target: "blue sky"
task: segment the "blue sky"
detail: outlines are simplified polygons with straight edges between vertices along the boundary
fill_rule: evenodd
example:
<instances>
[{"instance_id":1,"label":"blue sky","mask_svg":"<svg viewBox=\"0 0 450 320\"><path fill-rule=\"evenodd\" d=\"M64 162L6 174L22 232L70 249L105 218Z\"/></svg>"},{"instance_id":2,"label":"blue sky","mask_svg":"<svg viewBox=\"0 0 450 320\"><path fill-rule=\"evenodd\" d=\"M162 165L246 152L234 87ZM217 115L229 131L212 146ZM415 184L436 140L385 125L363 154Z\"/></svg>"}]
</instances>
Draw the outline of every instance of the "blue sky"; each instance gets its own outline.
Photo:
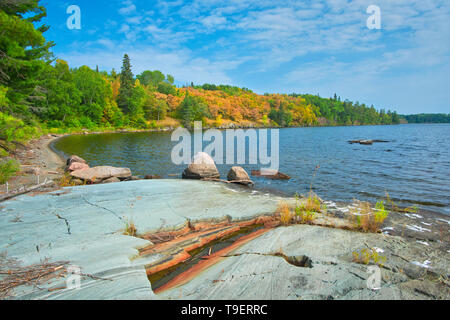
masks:
<instances>
[{"instance_id":1,"label":"blue sky","mask_svg":"<svg viewBox=\"0 0 450 320\"><path fill-rule=\"evenodd\" d=\"M318 0L314 1L234 0L178 0L170 1L148 0L77 0L67 1L41 0L49 11L45 23L51 26L45 37L58 43L53 50L57 57L68 61L71 67L86 65L109 71L113 68L120 70L123 54L128 53L131 58L134 73L157 69L174 76L178 83L205 83L228 84L249 88L259 93L310 93L328 97L336 93L344 99L372 104L379 108L393 109L400 113L441 112L450 113L450 0ZM81 8L81 30L69 30L66 25L68 7L74 4ZM367 8L372 4L381 7L381 29L367 29L366 22L368 17Z\"/></svg>"}]
</instances>

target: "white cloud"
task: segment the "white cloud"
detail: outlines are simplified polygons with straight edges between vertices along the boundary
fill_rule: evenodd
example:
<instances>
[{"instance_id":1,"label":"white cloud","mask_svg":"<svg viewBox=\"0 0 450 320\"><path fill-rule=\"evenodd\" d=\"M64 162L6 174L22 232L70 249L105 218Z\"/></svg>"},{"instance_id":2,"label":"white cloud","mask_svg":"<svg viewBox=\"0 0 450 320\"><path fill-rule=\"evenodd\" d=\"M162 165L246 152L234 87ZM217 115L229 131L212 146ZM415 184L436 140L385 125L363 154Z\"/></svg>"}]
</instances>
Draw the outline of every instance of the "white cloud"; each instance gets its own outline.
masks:
<instances>
[{"instance_id":1,"label":"white cloud","mask_svg":"<svg viewBox=\"0 0 450 320\"><path fill-rule=\"evenodd\" d=\"M212 15L210 16L204 17L198 20L206 27L209 28L213 28L221 26L227 23L227 19L224 17L216 15Z\"/></svg>"},{"instance_id":2,"label":"white cloud","mask_svg":"<svg viewBox=\"0 0 450 320\"><path fill-rule=\"evenodd\" d=\"M128 0L123 2L124 7L120 8L119 10L119 14L123 15L127 15L136 11L136 7L132 1Z\"/></svg>"},{"instance_id":3,"label":"white cloud","mask_svg":"<svg viewBox=\"0 0 450 320\"><path fill-rule=\"evenodd\" d=\"M192 81L195 83L217 83L232 84L232 80L227 75L227 71L236 67L244 62L244 59L223 62L197 57L190 51L186 49L174 51L167 51L156 48L152 46L142 46L133 48L116 45L111 47L111 43L108 40L104 39L98 42L98 45L106 46L107 50L99 48L94 48L82 51L75 51L59 55L61 58L70 62L71 67L78 67L82 65L87 65L94 69L97 64L101 69L108 70L115 69L120 70L123 56L125 52L130 56L132 67L134 74L138 74L145 70L160 70L164 73L173 75L177 81L184 83L189 83Z\"/></svg>"},{"instance_id":4,"label":"white cloud","mask_svg":"<svg viewBox=\"0 0 450 320\"><path fill-rule=\"evenodd\" d=\"M296 91L323 92L336 91L343 96L356 90L377 100L380 94L377 88L388 91L382 95L397 101L392 88L397 88L399 96L406 97L406 84L415 79L431 90L431 81L443 81L441 70L447 70L450 63L450 2L446 0L379 0L375 3L381 8L382 30L369 30L366 26L367 15L366 10L373 0L326 0L308 1L286 0L282 1L264 0L245 1L239 0L193 0L187 3L180 0L166 1L159 0L155 5L145 7L136 1L126 0L119 12L123 15L115 28L124 38L113 42L101 38L90 53L68 54L81 64L82 58L104 60L105 67L119 66L124 49L140 47L129 52L133 59L136 71L157 68L174 75L177 80L184 81L224 83L241 82L245 78L257 82L261 75L270 75L272 81L264 84L264 91L273 91L280 88L289 88ZM420 99L427 94L418 91L410 96ZM422 74L427 74L430 79L419 81ZM444 97L434 89L434 97ZM252 82L244 84L252 88ZM99 52L99 47L108 49ZM379 83L390 83L390 87Z\"/></svg>"}]
</instances>

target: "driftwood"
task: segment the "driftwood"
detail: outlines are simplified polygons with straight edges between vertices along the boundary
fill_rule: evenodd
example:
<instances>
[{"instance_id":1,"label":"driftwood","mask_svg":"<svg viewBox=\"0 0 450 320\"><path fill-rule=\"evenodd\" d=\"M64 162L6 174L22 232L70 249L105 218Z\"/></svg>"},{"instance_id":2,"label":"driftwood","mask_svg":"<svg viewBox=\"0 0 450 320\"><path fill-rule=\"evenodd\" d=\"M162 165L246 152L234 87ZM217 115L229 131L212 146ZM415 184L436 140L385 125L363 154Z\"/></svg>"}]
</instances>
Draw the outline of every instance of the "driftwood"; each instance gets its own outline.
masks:
<instances>
[{"instance_id":1,"label":"driftwood","mask_svg":"<svg viewBox=\"0 0 450 320\"><path fill-rule=\"evenodd\" d=\"M233 183L240 184L251 184L253 186L256 184L251 180L238 180L230 181L218 179L212 178L203 178L202 181L208 181L221 182L229 184Z\"/></svg>"},{"instance_id":2,"label":"driftwood","mask_svg":"<svg viewBox=\"0 0 450 320\"><path fill-rule=\"evenodd\" d=\"M9 193L5 195L0 197L0 202L2 202L13 198L30 192L35 191L41 188L53 185L55 181L51 180L38 185L28 188L20 189Z\"/></svg>"},{"instance_id":3,"label":"driftwood","mask_svg":"<svg viewBox=\"0 0 450 320\"><path fill-rule=\"evenodd\" d=\"M66 261L62 261L51 263L44 261L42 263L30 266L22 267L19 264L17 260L9 259L2 255L0 258L0 273L3 277L0 281L0 299L6 299L11 297L14 289L22 285L32 285L38 288L40 284L42 284L55 277L62 277L66 272L66 265L70 262Z\"/></svg>"}]
</instances>

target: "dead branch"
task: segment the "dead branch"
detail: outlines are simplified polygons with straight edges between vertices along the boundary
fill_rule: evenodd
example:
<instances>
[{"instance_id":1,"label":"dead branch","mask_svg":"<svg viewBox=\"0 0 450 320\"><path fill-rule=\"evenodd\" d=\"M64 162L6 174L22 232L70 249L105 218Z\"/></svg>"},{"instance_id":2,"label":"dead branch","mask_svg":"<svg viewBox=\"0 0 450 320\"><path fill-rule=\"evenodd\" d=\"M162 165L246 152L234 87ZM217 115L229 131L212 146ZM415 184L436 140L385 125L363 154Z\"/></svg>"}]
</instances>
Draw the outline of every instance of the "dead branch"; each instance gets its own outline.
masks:
<instances>
[{"instance_id":1,"label":"dead branch","mask_svg":"<svg viewBox=\"0 0 450 320\"><path fill-rule=\"evenodd\" d=\"M5 299L12 296L12 291L13 289L22 285L31 285L39 288L39 285L44 283L53 278L61 275L66 272L65 266L70 262L66 261L62 261L51 263L44 261L42 263L24 267L19 266L18 260L11 259L1 256L0 259L0 275L4 275L0 281L0 299Z\"/></svg>"}]
</instances>

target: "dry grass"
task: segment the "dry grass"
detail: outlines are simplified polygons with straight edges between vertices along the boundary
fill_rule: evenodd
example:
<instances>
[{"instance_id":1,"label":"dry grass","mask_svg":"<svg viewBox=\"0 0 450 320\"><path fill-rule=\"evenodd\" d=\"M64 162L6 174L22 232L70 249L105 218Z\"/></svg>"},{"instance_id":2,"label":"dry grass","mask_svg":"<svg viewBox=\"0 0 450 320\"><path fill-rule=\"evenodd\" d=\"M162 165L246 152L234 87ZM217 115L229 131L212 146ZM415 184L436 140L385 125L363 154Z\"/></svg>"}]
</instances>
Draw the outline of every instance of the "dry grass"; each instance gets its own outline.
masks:
<instances>
[{"instance_id":1,"label":"dry grass","mask_svg":"<svg viewBox=\"0 0 450 320\"><path fill-rule=\"evenodd\" d=\"M320 200L314 193L310 192L309 196L305 199L301 199L296 195L296 205L292 206L285 201L279 202L276 212L280 219L283 225L289 225L294 223L309 224L313 223L318 213L322 213L326 209L324 205L322 205Z\"/></svg>"},{"instance_id":2,"label":"dry grass","mask_svg":"<svg viewBox=\"0 0 450 320\"><path fill-rule=\"evenodd\" d=\"M66 174L64 174L58 182L58 185L61 187L71 187L75 186L75 183L72 181L72 177L70 175Z\"/></svg>"},{"instance_id":3,"label":"dry grass","mask_svg":"<svg viewBox=\"0 0 450 320\"><path fill-rule=\"evenodd\" d=\"M125 235L135 237L137 234L137 229L133 221L131 220L125 222L125 229L123 235Z\"/></svg>"},{"instance_id":4,"label":"dry grass","mask_svg":"<svg viewBox=\"0 0 450 320\"><path fill-rule=\"evenodd\" d=\"M351 212L352 217L350 218L353 220L356 229L366 232L371 232L376 233L380 231L380 227L388 216L389 212L385 209L383 201L378 202L375 208L372 208L370 203L366 202L358 201L354 201L354 208Z\"/></svg>"},{"instance_id":5,"label":"dry grass","mask_svg":"<svg viewBox=\"0 0 450 320\"><path fill-rule=\"evenodd\" d=\"M289 225L292 221L293 215L291 210L291 206L286 202L283 201L278 204L277 213L280 217L280 219L283 225Z\"/></svg>"}]
</instances>

